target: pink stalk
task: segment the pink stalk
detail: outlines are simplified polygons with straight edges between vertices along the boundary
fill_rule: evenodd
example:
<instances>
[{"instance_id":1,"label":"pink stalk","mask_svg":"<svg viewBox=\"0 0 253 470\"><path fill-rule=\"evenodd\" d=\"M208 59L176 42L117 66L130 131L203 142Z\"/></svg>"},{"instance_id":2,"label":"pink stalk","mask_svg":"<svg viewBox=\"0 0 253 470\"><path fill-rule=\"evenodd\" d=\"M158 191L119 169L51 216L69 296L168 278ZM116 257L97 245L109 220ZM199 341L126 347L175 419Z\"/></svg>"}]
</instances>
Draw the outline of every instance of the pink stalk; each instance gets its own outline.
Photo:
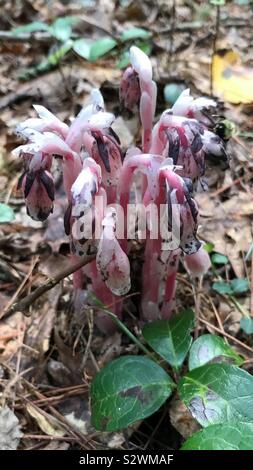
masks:
<instances>
[{"instance_id":1,"label":"pink stalk","mask_svg":"<svg viewBox=\"0 0 253 470\"><path fill-rule=\"evenodd\" d=\"M172 312L173 304L176 288L176 275L177 273L180 254L180 250L176 250L170 252L169 258L167 262L166 278L165 285L165 291L161 311L161 316L166 319L170 318Z\"/></svg>"}]
</instances>

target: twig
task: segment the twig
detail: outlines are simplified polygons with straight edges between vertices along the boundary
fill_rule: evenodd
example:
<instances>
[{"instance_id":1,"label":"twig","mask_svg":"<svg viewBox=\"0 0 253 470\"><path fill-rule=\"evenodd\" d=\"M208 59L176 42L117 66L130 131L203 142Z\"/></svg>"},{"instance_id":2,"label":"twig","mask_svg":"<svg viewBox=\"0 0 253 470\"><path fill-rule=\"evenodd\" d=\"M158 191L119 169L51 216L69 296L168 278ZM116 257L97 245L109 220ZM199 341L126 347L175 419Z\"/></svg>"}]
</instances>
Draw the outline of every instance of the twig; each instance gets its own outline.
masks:
<instances>
[{"instance_id":1,"label":"twig","mask_svg":"<svg viewBox=\"0 0 253 470\"><path fill-rule=\"evenodd\" d=\"M253 353L253 349L249 346L245 344L236 338L217 327L213 325L207 321L201 318L199 318L199 321L204 324L216 331L222 335L228 338L233 341L239 345L243 348L252 353Z\"/></svg>"},{"instance_id":2,"label":"twig","mask_svg":"<svg viewBox=\"0 0 253 470\"><path fill-rule=\"evenodd\" d=\"M150 357L154 358L153 354L142 344L139 340L121 321L113 312L102 307L97 307L101 310L110 316L110 317L123 332L129 337L131 341L135 343L138 347L140 349L146 354Z\"/></svg>"},{"instance_id":3,"label":"twig","mask_svg":"<svg viewBox=\"0 0 253 470\"><path fill-rule=\"evenodd\" d=\"M87 359L90 351L91 343L93 335L94 323L93 314L91 310L88 313L88 320L89 334L83 358L81 364L81 370L84 370Z\"/></svg>"},{"instance_id":4,"label":"twig","mask_svg":"<svg viewBox=\"0 0 253 470\"><path fill-rule=\"evenodd\" d=\"M194 339L197 339L198 335L199 325L200 307L201 299L201 291L202 287L203 277L201 276L199 280L198 287L196 291L196 284L192 285L193 295L194 295L195 307L195 324L194 335Z\"/></svg>"},{"instance_id":5,"label":"twig","mask_svg":"<svg viewBox=\"0 0 253 470\"><path fill-rule=\"evenodd\" d=\"M44 440L55 441L62 441L71 442L75 441L76 443L76 439L75 437L59 436L38 435L36 434L26 434L21 437L22 441L24 439Z\"/></svg>"},{"instance_id":6,"label":"twig","mask_svg":"<svg viewBox=\"0 0 253 470\"><path fill-rule=\"evenodd\" d=\"M61 281L95 259L95 255L93 255L88 257L82 258L74 264L70 263L69 267L61 271L52 278L48 278L48 279L45 283L41 285L30 294L20 301L15 303L6 313L10 314L16 311L20 311L23 312L28 309L28 307L46 292L54 287Z\"/></svg>"},{"instance_id":7,"label":"twig","mask_svg":"<svg viewBox=\"0 0 253 470\"><path fill-rule=\"evenodd\" d=\"M11 312L11 308L19 294L22 290L28 280L32 274L33 270L36 265L38 261L39 257L37 256L34 261L33 261L29 270L27 274L18 288L13 296L7 304L3 310L0 314L0 319L4 317L7 313Z\"/></svg>"}]
</instances>

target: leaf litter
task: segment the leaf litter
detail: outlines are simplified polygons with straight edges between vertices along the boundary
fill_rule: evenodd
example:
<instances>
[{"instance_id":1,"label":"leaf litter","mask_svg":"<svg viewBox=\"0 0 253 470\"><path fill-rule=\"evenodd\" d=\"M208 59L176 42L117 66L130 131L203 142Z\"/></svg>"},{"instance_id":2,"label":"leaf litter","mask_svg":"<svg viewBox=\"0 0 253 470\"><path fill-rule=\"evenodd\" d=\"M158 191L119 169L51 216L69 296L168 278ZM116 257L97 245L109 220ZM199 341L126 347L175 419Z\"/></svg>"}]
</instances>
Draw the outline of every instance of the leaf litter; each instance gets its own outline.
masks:
<instances>
[{"instance_id":1,"label":"leaf litter","mask_svg":"<svg viewBox=\"0 0 253 470\"><path fill-rule=\"evenodd\" d=\"M92 331L85 311L82 318L82 328L73 314L70 283L67 279L46 294L30 307L27 319L18 312L0 320L0 342L1 364L0 386L3 394L8 389L8 404L0 409L0 447L26 449L38 445L38 435L41 449L90 448L83 437L92 436L92 448L127 448L129 439L139 443L140 447L148 441L151 430L143 434L138 425L124 433L96 434L91 425L87 390L92 378L98 369L113 359L128 352L136 353L136 348L117 332L110 338L104 338L96 328ZM1 310L10 301L27 274L34 256L39 256L39 261L22 289L21 295L27 294L68 263L66 237L60 229L65 203L63 199L49 223L36 224L28 222L20 194L12 187L14 175L21 171L21 165L11 157L10 151L16 144L17 139L11 131L22 116L34 116L30 105L35 101L49 108L64 120L70 108L73 118L85 102L92 87L102 87L105 92L109 110L118 113L114 103L121 73L115 66L117 56L110 54L91 64L72 53L65 57L58 67L23 83L19 77L21 71L46 57L48 44L17 41L0 41L0 107L1 111L0 130L0 204L6 204L14 211L15 219L0 224L0 294ZM216 275L228 280L252 277L251 260L245 261L245 256L252 242L252 135L246 139L236 134L228 144L232 157L230 170L210 176L208 193L198 193L201 219L200 236L207 243L213 243L215 251L228 257L228 265L216 268L216 272L207 276L203 286L200 314L209 326L201 322L201 330L213 333L212 326L219 328L216 315L208 299L212 299L225 332L253 347L252 338L243 333L240 327L241 312L226 296L222 297L210 288ZM197 95L210 94L210 68L211 62L210 33L214 20L213 11L189 6L189 2L177 2L176 28L172 36L168 28L171 23L171 12L166 2L160 1L155 5L147 0L138 5L133 2L121 2L118 8L114 9L114 1L98 2L97 8L87 6L85 13L99 23L102 17L105 28L119 34L133 26L147 29L152 32L153 51L151 57L159 87L158 108L164 111L163 90L165 85L179 79L185 87L191 86ZM253 123L250 115L253 99L245 88L239 104L235 105L233 89L242 80L248 79L252 48L249 44L251 9L235 5L221 20L213 90L223 100L226 116L234 122L240 131L249 132ZM5 12L0 21L0 30L10 30L9 17L18 25L36 21L50 23L51 14L48 2L27 0L28 8L22 3L5 2ZM188 412L174 400L164 420L168 429L172 425L185 438L195 431L196 423L189 418ZM190 283L185 273L181 274L175 310L195 306ZM118 119L115 124L125 147L136 138L136 121ZM80 6L56 1L54 17L80 13ZM98 40L105 34L98 29L84 22L73 30L82 36L88 33L92 40ZM138 333L141 326L138 319L133 319L136 309L133 297L130 314L125 315L126 323ZM232 50L235 65L230 76L226 76L228 53L220 54L223 49ZM252 305L249 292L238 298L245 310L252 316ZM252 358L249 352L236 345L236 349L247 359ZM155 440L160 438L159 428L150 445L156 446ZM179 22L189 24L183 30L176 29ZM87 359L82 367L82 358L87 352ZM9 425L1 428L2 420ZM48 445L47 436L54 438ZM59 192L62 177L59 173Z\"/></svg>"}]
</instances>

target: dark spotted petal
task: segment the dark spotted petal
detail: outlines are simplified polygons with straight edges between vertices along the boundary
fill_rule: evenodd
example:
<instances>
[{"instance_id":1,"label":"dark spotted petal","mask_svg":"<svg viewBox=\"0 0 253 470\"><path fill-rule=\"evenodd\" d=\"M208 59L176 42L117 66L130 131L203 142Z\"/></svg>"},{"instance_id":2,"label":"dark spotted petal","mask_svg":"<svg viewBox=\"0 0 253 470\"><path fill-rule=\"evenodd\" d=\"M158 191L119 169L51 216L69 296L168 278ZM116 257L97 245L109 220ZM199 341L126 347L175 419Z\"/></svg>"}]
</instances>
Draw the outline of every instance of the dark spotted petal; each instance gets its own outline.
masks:
<instances>
[{"instance_id":1,"label":"dark spotted petal","mask_svg":"<svg viewBox=\"0 0 253 470\"><path fill-rule=\"evenodd\" d=\"M197 222L198 212L198 211L195 204L193 199L192 198L187 186L186 182L184 180L184 191L185 197L189 206L192 216L194 221Z\"/></svg>"},{"instance_id":2,"label":"dark spotted petal","mask_svg":"<svg viewBox=\"0 0 253 470\"><path fill-rule=\"evenodd\" d=\"M110 127L108 129L109 133L115 140L118 144L119 145L121 145L121 142L118 135L117 134L113 129L114 128Z\"/></svg>"},{"instance_id":3,"label":"dark spotted petal","mask_svg":"<svg viewBox=\"0 0 253 470\"><path fill-rule=\"evenodd\" d=\"M193 140L191 144L191 150L193 153L197 153L198 152L202 149L203 145L201 137L199 133L196 133L194 136Z\"/></svg>"},{"instance_id":4,"label":"dark spotted petal","mask_svg":"<svg viewBox=\"0 0 253 470\"><path fill-rule=\"evenodd\" d=\"M27 198L34 182L36 174L32 171L31 171L26 174L26 175L24 191L24 195L26 199Z\"/></svg>"},{"instance_id":5,"label":"dark spotted petal","mask_svg":"<svg viewBox=\"0 0 253 470\"><path fill-rule=\"evenodd\" d=\"M181 245L181 248L184 252L185 253L189 255L196 253L200 248L201 247L201 243L193 233L192 235L188 237L185 243Z\"/></svg>"},{"instance_id":6,"label":"dark spotted petal","mask_svg":"<svg viewBox=\"0 0 253 470\"><path fill-rule=\"evenodd\" d=\"M66 235L69 236L70 234L71 228L70 221L72 209L72 204L69 204L68 208L67 208L65 213L64 216L64 227Z\"/></svg>"},{"instance_id":7,"label":"dark spotted petal","mask_svg":"<svg viewBox=\"0 0 253 470\"><path fill-rule=\"evenodd\" d=\"M98 135L94 133L92 134L96 141L98 149L99 154L104 164L106 171L110 173L111 169L110 170L109 156L107 147L105 143L104 142L103 138L102 138Z\"/></svg>"},{"instance_id":8,"label":"dark spotted petal","mask_svg":"<svg viewBox=\"0 0 253 470\"><path fill-rule=\"evenodd\" d=\"M167 202L168 218L168 230L171 230L172 228L172 210L171 195L171 191L169 190L167 194Z\"/></svg>"},{"instance_id":9,"label":"dark spotted petal","mask_svg":"<svg viewBox=\"0 0 253 470\"><path fill-rule=\"evenodd\" d=\"M179 155L180 143L180 139L178 135L174 138L173 134L168 130L166 132L168 138L169 144L169 148L168 157L172 159L173 160L173 164L176 165L178 160Z\"/></svg>"},{"instance_id":10,"label":"dark spotted petal","mask_svg":"<svg viewBox=\"0 0 253 470\"><path fill-rule=\"evenodd\" d=\"M27 173L27 171L24 171L21 175L18 180L17 186L17 190L20 190L22 186L22 183L24 178Z\"/></svg>"},{"instance_id":11,"label":"dark spotted petal","mask_svg":"<svg viewBox=\"0 0 253 470\"><path fill-rule=\"evenodd\" d=\"M41 171L39 175L40 180L47 192L48 196L51 200L52 201L54 201L54 184L53 180L49 177L45 171Z\"/></svg>"},{"instance_id":12,"label":"dark spotted petal","mask_svg":"<svg viewBox=\"0 0 253 470\"><path fill-rule=\"evenodd\" d=\"M192 178L184 177L184 179L183 177L184 183L191 197L193 196L193 183L191 179Z\"/></svg>"}]
</instances>

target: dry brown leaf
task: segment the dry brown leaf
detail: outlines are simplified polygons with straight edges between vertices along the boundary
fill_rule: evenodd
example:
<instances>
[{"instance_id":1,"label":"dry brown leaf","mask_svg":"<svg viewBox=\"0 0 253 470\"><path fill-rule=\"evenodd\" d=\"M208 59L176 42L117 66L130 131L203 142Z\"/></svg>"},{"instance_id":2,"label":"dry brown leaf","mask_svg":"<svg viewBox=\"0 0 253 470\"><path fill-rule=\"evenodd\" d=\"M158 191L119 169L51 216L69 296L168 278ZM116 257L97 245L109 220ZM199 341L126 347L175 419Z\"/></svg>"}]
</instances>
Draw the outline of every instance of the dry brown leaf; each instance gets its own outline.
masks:
<instances>
[{"instance_id":1,"label":"dry brown leaf","mask_svg":"<svg viewBox=\"0 0 253 470\"><path fill-rule=\"evenodd\" d=\"M171 423L176 430L186 439L192 435L192 434L200 429L200 425L198 424L182 401L176 396L174 396L170 403L170 408L169 412L170 418Z\"/></svg>"},{"instance_id":2,"label":"dry brown leaf","mask_svg":"<svg viewBox=\"0 0 253 470\"><path fill-rule=\"evenodd\" d=\"M39 408L38 408L33 405L29 403L29 404L25 405L28 412L36 421L41 430L46 434L50 436L57 437L57 436L62 437L65 435L65 431L55 418L48 414L46 418L45 415L40 412Z\"/></svg>"}]
</instances>

